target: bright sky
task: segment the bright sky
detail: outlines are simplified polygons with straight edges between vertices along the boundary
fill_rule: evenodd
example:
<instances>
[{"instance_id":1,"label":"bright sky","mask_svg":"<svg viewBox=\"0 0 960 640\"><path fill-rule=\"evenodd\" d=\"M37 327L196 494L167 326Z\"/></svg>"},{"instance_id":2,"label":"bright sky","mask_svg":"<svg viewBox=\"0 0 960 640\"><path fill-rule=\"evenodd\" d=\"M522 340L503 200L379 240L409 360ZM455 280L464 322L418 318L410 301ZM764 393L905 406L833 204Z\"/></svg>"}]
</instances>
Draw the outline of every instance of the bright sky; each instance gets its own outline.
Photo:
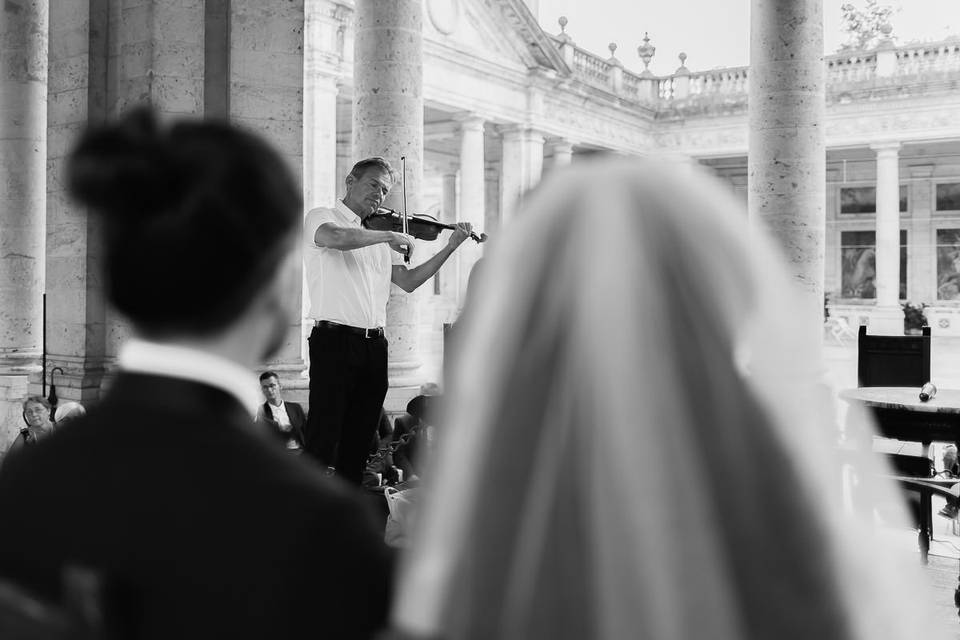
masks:
<instances>
[{"instance_id":1,"label":"bright sky","mask_svg":"<svg viewBox=\"0 0 960 640\"><path fill-rule=\"evenodd\" d=\"M646 30L657 51L649 69L658 75L671 74L679 65L678 53L685 52L688 56L686 64L693 71L749 64L749 0L539 0L541 23L549 33L559 33L558 17L565 15L569 20L566 31L579 47L609 57L608 43L618 43L617 57L629 70L639 71L644 68L636 51ZM960 35L960 0L882 0L880 5L889 4L900 8L891 21L897 43L940 40L950 35ZM841 4L847 1L860 8L865 6L865 0L824 0L824 36L826 53L835 52L846 38L841 30Z\"/></svg>"}]
</instances>

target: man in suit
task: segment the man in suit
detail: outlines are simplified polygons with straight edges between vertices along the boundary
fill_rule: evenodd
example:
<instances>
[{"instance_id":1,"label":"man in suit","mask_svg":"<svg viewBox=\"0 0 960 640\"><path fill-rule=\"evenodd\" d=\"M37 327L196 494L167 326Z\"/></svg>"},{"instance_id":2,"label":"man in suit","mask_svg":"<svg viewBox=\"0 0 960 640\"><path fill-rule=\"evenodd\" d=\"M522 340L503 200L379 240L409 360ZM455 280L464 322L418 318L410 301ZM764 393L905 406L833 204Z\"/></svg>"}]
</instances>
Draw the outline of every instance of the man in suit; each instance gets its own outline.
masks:
<instances>
[{"instance_id":1,"label":"man in suit","mask_svg":"<svg viewBox=\"0 0 960 640\"><path fill-rule=\"evenodd\" d=\"M266 401L258 409L256 421L269 428L271 432L276 434L287 450L298 453L302 451L304 441L303 434L303 429L306 419L302 408L298 403L284 401L282 397L282 387L278 375L274 372L269 370L262 373L259 378L261 390Z\"/></svg>"},{"instance_id":2,"label":"man in suit","mask_svg":"<svg viewBox=\"0 0 960 640\"><path fill-rule=\"evenodd\" d=\"M97 572L107 584L105 610L118 638L371 638L382 625L387 611L392 560L364 503L352 488L277 447L251 420L260 401L254 370L285 342L301 277L295 249L302 212L298 185L282 157L251 133L214 120L186 120L163 126L145 109L86 133L68 158L66 174L71 195L101 220L106 297L131 324L134 337L120 347L117 376L100 405L0 467L0 575L47 599L56 599L62 593L62 576L77 566Z\"/></svg>"}]
</instances>

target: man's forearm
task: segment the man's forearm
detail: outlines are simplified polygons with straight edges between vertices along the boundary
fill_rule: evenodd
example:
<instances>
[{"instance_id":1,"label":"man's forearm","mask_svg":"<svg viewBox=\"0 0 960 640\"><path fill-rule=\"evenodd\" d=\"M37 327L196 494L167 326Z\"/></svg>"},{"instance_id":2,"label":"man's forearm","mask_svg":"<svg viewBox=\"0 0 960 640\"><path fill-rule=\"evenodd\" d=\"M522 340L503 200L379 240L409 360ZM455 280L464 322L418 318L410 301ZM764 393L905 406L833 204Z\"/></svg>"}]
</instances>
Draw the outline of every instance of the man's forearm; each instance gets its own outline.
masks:
<instances>
[{"instance_id":1,"label":"man's forearm","mask_svg":"<svg viewBox=\"0 0 960 640\"><path fill-rule=\"evenodd\" d=\"M382 243L389 242L392 236L391 232L366 229L335 227L326 228L326 224L316 231L315 240L316 246L335 249L342 251L347 251Z\"/></svg>"},{"instance_id":2,"label":"man's forearm","mask_svg":"<svg viewBox=\"0 0 960 640\"><path fill-rule=\"evenodd\" d=\"M425 262L415 267L406 270L402 281L395 283L407 292L412 292L429 279L435 275L440 268L455 250L448 244L436 254Z\"/></svg>"}]
</instances>

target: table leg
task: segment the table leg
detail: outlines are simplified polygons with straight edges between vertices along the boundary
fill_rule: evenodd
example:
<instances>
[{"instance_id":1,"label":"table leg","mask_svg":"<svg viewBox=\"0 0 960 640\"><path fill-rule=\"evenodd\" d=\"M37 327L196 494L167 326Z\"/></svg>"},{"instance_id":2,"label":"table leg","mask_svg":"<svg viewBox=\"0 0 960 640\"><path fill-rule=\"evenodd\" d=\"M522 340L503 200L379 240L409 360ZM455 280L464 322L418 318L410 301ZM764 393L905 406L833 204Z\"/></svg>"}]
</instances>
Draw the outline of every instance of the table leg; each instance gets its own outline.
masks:
<instances>
[{"instance_id":1,"label":"table leg","mask_svg":"<svg viewBox=\"0 0 960 640\"><path fill-rule=\"evenodd\" d=\"M927 491L920 491L920 527L918 536L918 540L921 553L921 561L925 566L928 562L928 555L930 544L932 529L932 494Z\"/></svg>"}]
</instances>

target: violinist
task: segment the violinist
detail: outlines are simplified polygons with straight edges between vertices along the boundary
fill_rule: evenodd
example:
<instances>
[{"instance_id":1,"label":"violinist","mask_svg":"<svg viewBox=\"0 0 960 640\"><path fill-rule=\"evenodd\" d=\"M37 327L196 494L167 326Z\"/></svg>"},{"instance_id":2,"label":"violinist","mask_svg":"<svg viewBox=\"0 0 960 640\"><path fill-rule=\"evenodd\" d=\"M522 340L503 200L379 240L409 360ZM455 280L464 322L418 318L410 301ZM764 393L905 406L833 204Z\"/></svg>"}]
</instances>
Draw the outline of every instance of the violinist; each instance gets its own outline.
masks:
<instances>
[{"instance_id":1,"label":"violinist","mask_svg":"<svg viewBox=\"0 0 960 640\"><path fill-rule=\"evenodd\" d=\"M332 208L315 208L305 217L304 252L305 272L310 299L309 318L315 322L309 338L310 369L309 410L306 429L306 451L352 484L360 485L367 452L388 387L387 368L387 343L384 330L391 281L409 294L431 278L473 230L469 223L458 223L442 249L422 264L409 268L405 263L414 250L413 237L398 231L366 229L363 221L377 212L395 182L395 172L385 158L373 157L359 161L346 177L344 197Z\"/></svg>"}]
</instances>

